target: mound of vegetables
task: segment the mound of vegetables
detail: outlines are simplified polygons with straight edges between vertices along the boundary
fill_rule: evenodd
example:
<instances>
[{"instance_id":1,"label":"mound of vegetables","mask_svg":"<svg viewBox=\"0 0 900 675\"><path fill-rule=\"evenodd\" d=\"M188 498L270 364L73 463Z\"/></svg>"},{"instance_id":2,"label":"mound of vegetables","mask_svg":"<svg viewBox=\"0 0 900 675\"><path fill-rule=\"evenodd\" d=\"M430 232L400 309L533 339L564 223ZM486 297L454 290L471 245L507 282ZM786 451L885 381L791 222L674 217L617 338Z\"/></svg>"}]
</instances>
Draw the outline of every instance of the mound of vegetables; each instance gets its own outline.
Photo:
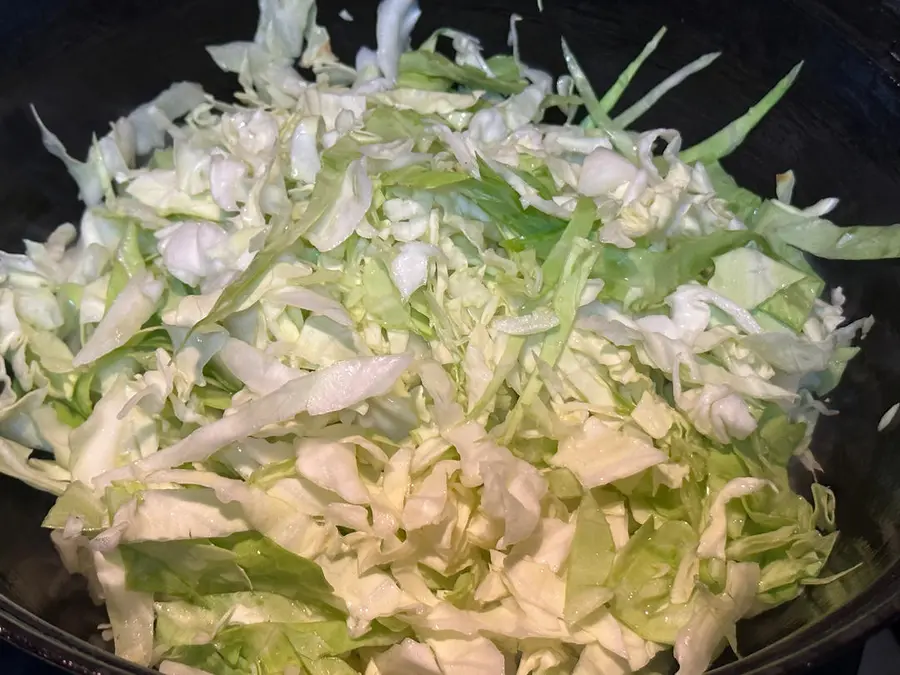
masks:
<instances>
[{"instance_id":1,"label":"mound of vegetables","mask_svg":"<svg viewBox=\"0 0 900 675\"><path fill-rule=\"evenodd\" d=\"M817 582L835 541L833 493L814 483L812 504L790 490L786 466L796 456L815 472L809 444L814 424L870 320L845 324L840 290L829 297L803 254L856 259L895 256L900 238L895 228L839 228L824 219L835 199L803 209L791 205L793 174L779 175L776 199L764 200L738 187L719 164L790 87L798 66L742 118L692 148L672 129L630 130L659 97L716 58L707 55L669 77L631 107L614 115L621 94L664 35L660 32L606 93L597 96L564 42L570 74L556 79L521 62L511 21L511 55L484 56L475 37L445 28L410 50L418 8L409 0L385 0L378 10L375 49L361 48L353 68L336 61L310 0L262 0L256 39L208 48L212 58L241 84L233 102L216 101L195 84L179 82L96 138L85 162L73 159L42 124L44 145L67 164L87 207L78 227L62 224L45 243L26 242L24 254L0 253L0 350L4 358L0 399L0 471L59 497L44 522L70 571L84 575L110 614L104 633L121 656L170 674L259 675L534 675L702 672L734 635L735 622L791 600ZM541 122L550 108L569 120L562 125ZM302 79L297 64L314 72L315 82Z\"/></svg>"}]
</instances>

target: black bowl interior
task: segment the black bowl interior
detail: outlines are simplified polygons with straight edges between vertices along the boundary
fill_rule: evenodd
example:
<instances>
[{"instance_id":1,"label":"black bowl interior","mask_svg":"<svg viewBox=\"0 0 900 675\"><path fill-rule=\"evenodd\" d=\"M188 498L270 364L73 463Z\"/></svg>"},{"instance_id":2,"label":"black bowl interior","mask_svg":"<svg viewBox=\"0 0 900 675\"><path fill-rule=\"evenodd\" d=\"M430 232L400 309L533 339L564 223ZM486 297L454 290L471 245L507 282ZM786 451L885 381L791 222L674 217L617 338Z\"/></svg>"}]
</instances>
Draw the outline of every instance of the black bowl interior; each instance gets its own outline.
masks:
<instances>
[{"instance_id":1,"label":"black bowl interior","mask_svg":"<svg viewBox=\"0 0 900 675\"><path fill-rule=\"evenodd\" d=\"M843 198L834 220L843 224L887 224L900 220L900 54L900 2L859 0L851 8L836 0L733 0L726 5L712 0L606 0L602 2L546 0L543 15L531 0L462 0L451 4L422 0L424 12L415 35L420 39L438 26L449 25L478 34L489 53L503 51L511 12L524 16L519 26L524 59L558 74L564 71L557 39L564 34L598 89L610 83L660 25L669 25L669 35L625 96L632 100L680 66L703 53L721 49L725 57L678 89L642 120L643 127L679 127L690 144L739 115L799 59L807 64L797 85L726 164L744 185L767 196L773 192L774 174L792 167L798 175L797 201L805 205L827 195ZM78 157L85 153L92 133L103 133L108 122L149 99L173 80L198 80L216 95L227 96L235 83L216 69L202 47L207 44L252 37L257 14L253 0L159 0L152 2L34 0L29 6L0 2L0 166L0 248L19 249L22 238L43 239L57 224L80 216L75 189L59 162L44 152L27 106L33 102L46 122ZM893 263L822 263L821 270L832 285L845 287L851 318L873 314L878 322L829 403L841 413L821 421L813 449L838 500L839 540L828 571L865 563L858 571L739 627L744 659L721 665L718 674L799 672L900 614L900 456L897 431L876 432L881 414L900 399L900 265ZM83 583L66 575L40 522L52 499L6 479L0 479L0 635L75 672L143 673L105 653L95 627L106 617L88 598ZM374 1L350 0L320 6L320 19L331 31L335 51L350 61L358 45L373 43ZM337 19L338 11L346 6L356 18L352 24Z\"/></svg>"}]
</instances>

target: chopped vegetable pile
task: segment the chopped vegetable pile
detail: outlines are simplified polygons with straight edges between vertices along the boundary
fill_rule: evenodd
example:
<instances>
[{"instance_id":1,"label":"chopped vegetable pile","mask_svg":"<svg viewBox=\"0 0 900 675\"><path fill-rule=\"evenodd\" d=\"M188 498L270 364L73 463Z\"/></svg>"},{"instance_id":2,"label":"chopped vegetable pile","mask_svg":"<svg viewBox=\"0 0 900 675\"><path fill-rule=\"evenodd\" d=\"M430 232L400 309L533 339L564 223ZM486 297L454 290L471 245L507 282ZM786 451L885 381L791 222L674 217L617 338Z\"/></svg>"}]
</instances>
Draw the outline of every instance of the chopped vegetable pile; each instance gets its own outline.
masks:
<instances>
[{"instance_id":1,"label":"chopped vegetable pile","mask_svg":"<svg viewBox=\"0 0 900 675\"><path fill-rule=\"evenodd\" d=\"M719 165L789 88L799 66L735 123L687 150L674 129L628 130L663 94L716 57L701 57L613 117L620 95L663 36L661 31L605 94L597 96L565 42L569 75L555 79L520 62L512 17L509 55L485 56L473 36L445 28L411 51L409 37L420 11L412 0L385 0L378 9L375 49L361 48L353 68L337 62L311 0L262 0L256 39L208 48L217 65L239 77L238 102L215 101L197 85L180 82L111 127L81 163L41 124L44 145L67 165L87 206L79 227L61 225L45 243L25 242L25 254L0 254L0 350L5 358L0 406L0 471L59 497L45 521L68 569L85 576L110 613L105 633L121 657L177 675L432 675L701 673L735 636L735 622L791 600L816 583L835 541L833 493L814 483L812 505L790 490L786 468L792 457L817 470L809 446L814 423L871 320L845 324L840 290L821 300L825 286L803 255L861 259L900 255L898 228L840 228L823 219L837 201L792 207L793 174L779 175L776 200L763 200L738 186ZM569 123L541 123L551 107ZM305 81L294 67L298 60L317 80Z\"/></svg>"}]
</instances>

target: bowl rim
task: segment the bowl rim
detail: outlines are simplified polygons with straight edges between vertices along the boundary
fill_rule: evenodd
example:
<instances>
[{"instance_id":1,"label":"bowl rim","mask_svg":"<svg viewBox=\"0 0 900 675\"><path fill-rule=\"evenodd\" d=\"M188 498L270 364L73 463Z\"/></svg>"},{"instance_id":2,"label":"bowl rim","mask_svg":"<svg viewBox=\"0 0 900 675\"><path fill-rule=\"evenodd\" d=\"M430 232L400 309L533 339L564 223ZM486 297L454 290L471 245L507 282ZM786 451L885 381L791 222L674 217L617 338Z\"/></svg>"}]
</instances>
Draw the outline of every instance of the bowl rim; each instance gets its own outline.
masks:
<instances>
[{"instance_id":1,"label":"bowl rim","mask_svg":"<svg viewBox=\"0 0 900 675\"><path fill-rule=\"evenodd\" d=\"M772 644L747 656L709 671L709 675L776 675L792 673L823 665L834 655L873 634L893 618L900 616L900 560L889 567L860 594L826 616L827 626L823 628L821 621L803 627ZM51 624L18 605L0 593L0 639L64 671L81 675L152 675L155 671L123 659Z\"/></svg>"},{"instance_id":2,"label":"bowl rim","mask_svg":"<svg viewBox=\"0 0 900 675\"><path fill-rule=\"evenodd\" d=\"M23 608L4 595L0 593L0 640L20 649L33 656L66 672L84 675L152 675L154 671L127 661L78 637L59 628Z\"/></svg>"},{"instance_id":3,"label":"bowl rim","mask_svg":"<svg viewBox=\"0 0 900 675\"><path fill-rule=\"evenodd\" d=\"M830 659L843 650L862 642L900 616L900 561L895 561L870 583L866 589L816 622L802 627L764 648L730 663L709 671L709 675L777 675L797 672L826 664Z\"/></svg>"}]
</instances>

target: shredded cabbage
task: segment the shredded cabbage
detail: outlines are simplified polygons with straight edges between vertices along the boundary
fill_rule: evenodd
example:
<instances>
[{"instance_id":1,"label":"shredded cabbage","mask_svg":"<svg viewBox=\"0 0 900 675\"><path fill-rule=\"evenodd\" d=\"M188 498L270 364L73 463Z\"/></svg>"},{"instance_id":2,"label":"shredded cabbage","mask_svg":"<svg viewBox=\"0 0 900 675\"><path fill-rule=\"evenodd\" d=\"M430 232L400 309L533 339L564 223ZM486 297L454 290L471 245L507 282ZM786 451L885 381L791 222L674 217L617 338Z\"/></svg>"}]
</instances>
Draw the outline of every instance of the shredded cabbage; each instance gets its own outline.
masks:
<instances>
[{"instance_id":1,"label":"shredded cabbage","mask_svg":"<svg viewBox=\"0 0 900 675\"><path fill-rule=\"evenodd\" d=\"M834 199L803 210L790 205L795 176L779 175L776 200L765 200L738 187L719 165L787 90L799 66L738 121L686 151L676 130L632 131L631 124L672 88L716 58L710 54L676 72L628 109L613 115L617 101L665 34L661 30L604 95L597 96L565 42L569 74L557 80L520 62L513 18L510 39L515 55L485 55L475 37L443 28L412 50L409 38L420 11L413 0L385 0L378 9L375 49L361 48L354 68L336 62L311 0L263 0L255 40L209 47L216 64L239 77L237 104L215 101L194 84L180 83L120 121L78 162L37 118L46 147L67 165L87 206L78 231L64 224L45 243L25 242L25 254L0 253L0 471L59 497L45 522L69 569L86 576L107 606L117 654L172 674L544 675L652 672L668 649L685 675L701 673L733 637L736 621L795 598L821 574L834 542L834 494L815 483L813 505L791 491L786 467L793 456L814 467L808 447L821 396L836 384L871 320L845 325L840 290L823 300L824 285L802 254L861 260L900 255L900 227L840 228L824 219ZM551 107L588 113L583 124L549 125L541 117ZM456 56L448 58L435 48L445 38ZM293 66L298 62L316 74L307 82Z\"/></svg>"}]
</instances>

